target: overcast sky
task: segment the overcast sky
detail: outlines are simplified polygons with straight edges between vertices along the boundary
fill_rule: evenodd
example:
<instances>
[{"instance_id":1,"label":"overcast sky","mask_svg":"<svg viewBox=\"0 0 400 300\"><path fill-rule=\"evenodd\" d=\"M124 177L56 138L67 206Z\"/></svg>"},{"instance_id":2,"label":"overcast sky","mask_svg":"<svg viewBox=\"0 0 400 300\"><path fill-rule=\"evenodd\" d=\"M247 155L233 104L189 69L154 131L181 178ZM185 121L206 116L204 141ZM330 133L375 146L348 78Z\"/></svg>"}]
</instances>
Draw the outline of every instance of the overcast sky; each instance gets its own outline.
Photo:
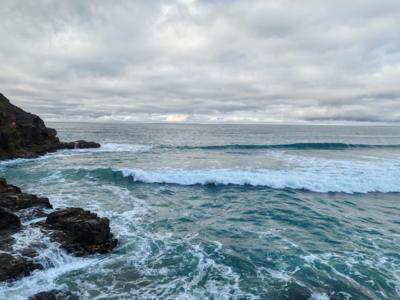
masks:
<instances>
[{"instance_id":1,"label":"overcast sky","mask_svg":"<svg viewBox=\"0 0 400 300\"><path fill-rule=\"evenodd\" d=\"M140 1L126 0L100 1L0 0L0 91L17 104L29 111L40 114L45 120L121 120L155 122L192 122L355 121L400 122L400 0L303 0L299 1L235 0L180 0L172 1L146 0Z\"/></svg>"}]
</instances>

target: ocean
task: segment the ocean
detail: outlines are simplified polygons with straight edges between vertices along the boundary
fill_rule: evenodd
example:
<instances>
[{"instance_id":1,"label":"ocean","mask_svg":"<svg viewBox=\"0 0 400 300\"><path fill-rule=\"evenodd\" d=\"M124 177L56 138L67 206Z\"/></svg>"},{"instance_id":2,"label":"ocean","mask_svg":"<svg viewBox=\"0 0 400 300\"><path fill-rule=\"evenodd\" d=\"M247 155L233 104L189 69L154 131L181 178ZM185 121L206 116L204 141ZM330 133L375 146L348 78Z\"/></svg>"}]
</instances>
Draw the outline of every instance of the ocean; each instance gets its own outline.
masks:
<instances>
[{"instance_id":1,"label":"ocean","mask_svg":"<svg viewBox=\"0 0 400 300\"><path fill-rule=\"evenodd\" d=\"M76 206L91 210L102 216L110 218L112 230L121 242L111 254L79 258L66 254L36 227L18 233L17 248L36 241L46 243L46 248L41 248L37 260L45 266L44 270L10 284L0 284L0 299L24 299L35 293L56 288L67 289L86 299L309 299L315 300L340 299L400 299L400 127L390 126L234 125L155 124L50 123L59 133L61 140L67 141L80 139L93 140L102 143L101 149L59 151L36 159L7 161L0 164L0 175L27 192L47 196L56 208Z\"/></svg>"}]
</instances>

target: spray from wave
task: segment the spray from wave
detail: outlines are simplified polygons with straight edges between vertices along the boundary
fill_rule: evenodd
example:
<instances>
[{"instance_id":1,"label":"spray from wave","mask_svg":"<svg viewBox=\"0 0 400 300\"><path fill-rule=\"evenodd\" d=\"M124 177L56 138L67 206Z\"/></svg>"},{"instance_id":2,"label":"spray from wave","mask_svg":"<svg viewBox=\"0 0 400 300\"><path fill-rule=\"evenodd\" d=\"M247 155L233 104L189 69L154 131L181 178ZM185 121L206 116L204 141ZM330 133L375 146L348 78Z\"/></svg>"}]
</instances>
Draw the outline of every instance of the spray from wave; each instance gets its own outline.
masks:
<instances>
[{"instance_id":1,"label":"spray from wave","mask_svg":"<svg viewBox=\"0 0 400 300\"><path fill-rule=\"evenodd\" d=\"M400 192L400 161L396 160L368 161L360 161L313 159L304 159L304 161L298 161L296 166L283 169L162 169L151 170L134 168L103 168L89 169L85 168L65 169L62 176L91 176L105 180L124 180L128 179L138 183L159 184L173 184L185 186L200 185L228 185L266 187L277 189L291 189L304 190L322 193L337 192L350 193L359 193L380 192L385 193Z\"/></svg>"},{"instance_id":2,"label":"spray from wave","mask_svg":"<svg viewBox=\"0 0 400 300\"><path fill-rule=\"evenodd\" d=\"M356 193L381 192L385 193L394 192L400 192L400 166L391 166L388 164L364 164L360 162L350 162L346 165L344 164L336 166L328 165L311 168L297 168L290 170L275 170L261 169L248 171L248 170L160 170L122 169L118 170L125 176L131 177L136 182L165 184L190 185L236 185L263 186L278 189L296 189L324 193L333 192Z\"/></svg>"}]
</instances>

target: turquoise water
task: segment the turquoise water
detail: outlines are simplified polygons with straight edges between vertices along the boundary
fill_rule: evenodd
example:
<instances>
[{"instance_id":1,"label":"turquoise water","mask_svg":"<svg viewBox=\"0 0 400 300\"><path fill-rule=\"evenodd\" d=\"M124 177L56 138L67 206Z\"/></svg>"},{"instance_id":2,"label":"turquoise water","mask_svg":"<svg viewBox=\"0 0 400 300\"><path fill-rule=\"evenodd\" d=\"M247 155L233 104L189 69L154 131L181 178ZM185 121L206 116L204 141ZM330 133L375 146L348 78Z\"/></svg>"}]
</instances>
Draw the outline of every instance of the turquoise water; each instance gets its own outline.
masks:
<instances>
[{"instance_id":1,"label":"turquoise water","mask_svg":"<svg viewBox=\"0 0 400 300\"><path fill-rule=\"evenodd\" d=\"M113 231L121 242L112 254L81 258L72 257L46 238L38 229L26 230L19 234L19 242L15 247L23 247L24 243L39 241L47 245L38 259L47 268L10 285L0 285L0 299L24 299L33 293L54 288L66 288L81 295L83 299L356 299L400 299L400 127L235 125L97 124L57 123L49 125L57 128L63 140L87 139L102 142L102 149L63 151L34 160L18 160L0 164L0 175L27 191L48 196L55 207L80 206L110 218Z\"/></svg>"}]
</instances>

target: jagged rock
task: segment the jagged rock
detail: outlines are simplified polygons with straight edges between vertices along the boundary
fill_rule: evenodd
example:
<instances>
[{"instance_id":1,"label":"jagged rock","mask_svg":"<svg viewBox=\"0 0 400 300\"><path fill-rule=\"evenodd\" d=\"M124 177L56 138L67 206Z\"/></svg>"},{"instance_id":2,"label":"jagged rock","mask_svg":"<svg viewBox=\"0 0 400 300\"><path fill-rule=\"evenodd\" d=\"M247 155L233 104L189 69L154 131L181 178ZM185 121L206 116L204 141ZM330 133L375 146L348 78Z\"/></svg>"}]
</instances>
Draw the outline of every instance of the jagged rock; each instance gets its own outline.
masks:
<instances>
[{"instance_id":1,"label":"jagged rock","mask_svg":"<svg viewBox=\"0 0 400 300\"><path fill-rule=\"evenodd\" d=\"M20 253L21 255L25 257L32 258L36 257L38 254L36 250L31 248L27 248L23 249Z\"/></svg>"},{"instance_id":2,"label":"jagged rock","mask_svg":"<svg viewBox=\"0 0 400 300\"><path fill-rule=\"evenodd\" d=\"M6 208L14 212L23 209L35 207L46 208L52 208L48 198L43 197L39 197L35 195L24 193L17 187L6 183L5 179L0 178L0 207Z\"/></svg>"},{"instance_id":3,"label":"jagged rock","mask_svg":"<svg viewBox=\"0 0 400 300\"><path fill-rule=\"evenodd\" d=\"M99 148L102 146L98 143L94 142L88 142L83 140L79 140L75 142L75 147L78 149L95 148Z\"/></svg>"},{"instance_id":4,"label":"jagged rock","mask_svg":"<svg viewBox=\"0 0 400 300\"><path fill-rule=\"evenodd\" d=\"M50 290L52 291L42 292L28 298L28 300L78 300L81 299L77 296L69 292L65 292L60 290Z\"/></svg>"},{"instance_id":5,"label":"jagged rock","mask_svg":"<svg viewBox=\"0 0 400 300\"><path fill-rule=\"evenodd\" d=\"M89 142L82 140L78 140L78 141L66 143L61 143L63 149L84 149L95 148L99 148L102 146L98 143L94 142Z\"/></svg>"},{"instance_id":6,"label":"jagged rock","mask_svg":"<svg viewBox=\"0 0 400 300\"><path fill-rule=\"evenodd\" d=\"M9 210L5 208L1 207L0 208L0 230L13 230L18 229L21 227L21 223L19 217Z\"/></svg>"},{"instance_id":7,"label":"jagged rock","mask_svg":"<svg viewBox=\"0 0 400 300\"><path fill-rule=\"evenodd\" d=\"M106 253L111 251L116 245L118 241L116 240L110 232L109 220L106 218L100 218L95 214L80 208L67 208L49 214L45 223L45 227L54 230L52 237L56 240L68 251L76 254L77 255L83 255L97 253Z\"/></svg>"},{"instance_id":8,"label":"jagged rock","mask_svg":"<svg viewBox=\"0 0 400 300\"><path fill-rule=\"evenodd\" d=\"M42 269L43 267L39 264L34 263L29 259L19 256L15 256L5 253L0 253L0 281L7 281L15 279L20 277L29 275L33 271L37 269Z\"/></svg>"},{"instance_id":9,"label":"jagged rock","mask_svg":"<svg viewBox=\"0 0 400 300\"><path fill-rule=\"evenodd\" d=\"M70 143L61 143L57 135L57 131L51 128L47 128L41 118L33 114L27 112L12 104L4 95L0 93L0 160L19 158L33 158L51 152L62 149L85 148L97 148L101 145L93 142L78 141Z\"/></svg>"}]
</instances>

